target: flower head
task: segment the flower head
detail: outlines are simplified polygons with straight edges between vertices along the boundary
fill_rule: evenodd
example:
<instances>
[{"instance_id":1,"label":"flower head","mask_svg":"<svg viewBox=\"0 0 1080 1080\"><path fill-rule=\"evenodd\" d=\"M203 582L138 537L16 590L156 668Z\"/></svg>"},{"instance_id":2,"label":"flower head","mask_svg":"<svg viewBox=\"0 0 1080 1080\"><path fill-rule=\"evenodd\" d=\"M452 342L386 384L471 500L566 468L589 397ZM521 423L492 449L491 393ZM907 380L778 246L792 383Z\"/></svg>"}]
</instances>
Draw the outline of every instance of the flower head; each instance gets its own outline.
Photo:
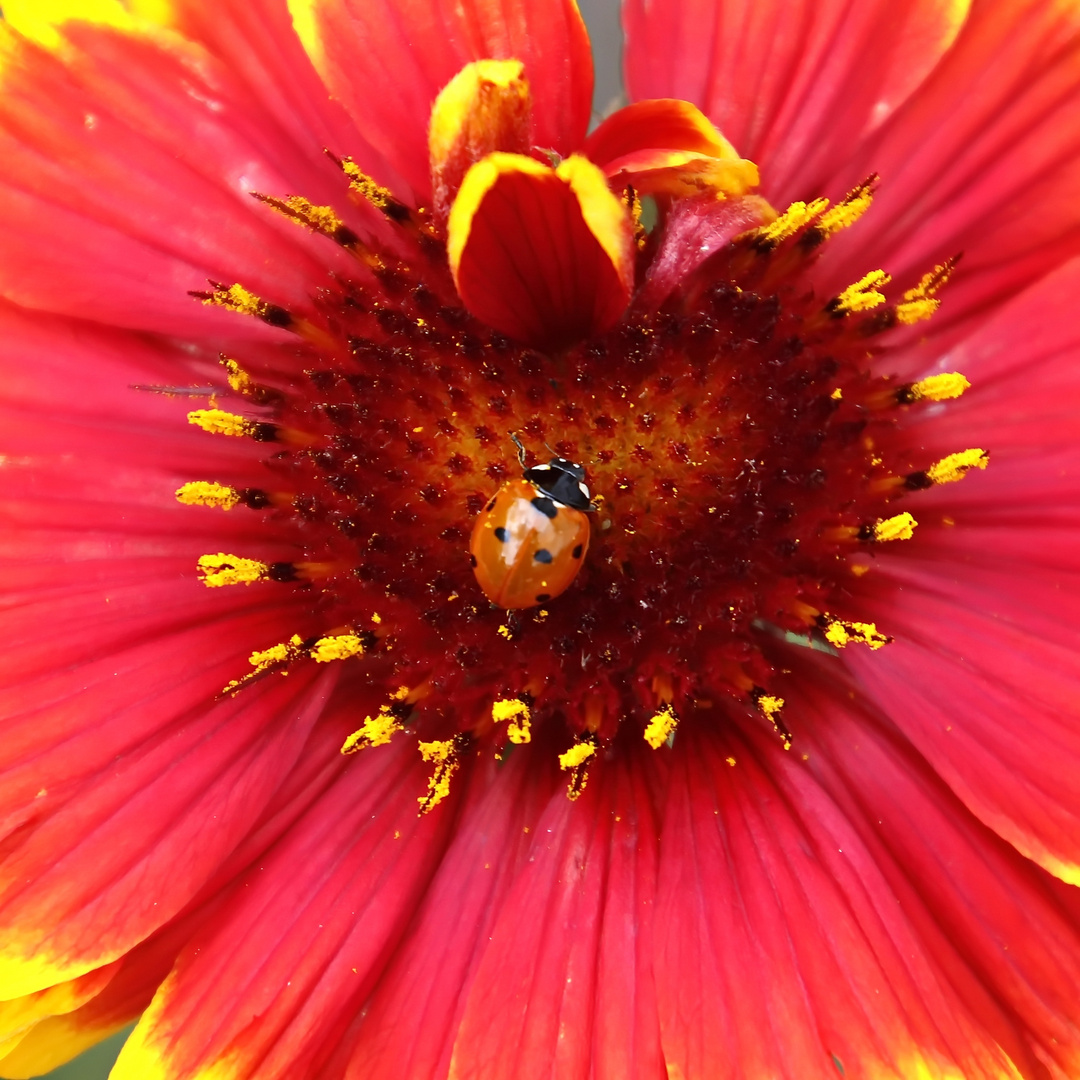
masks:
<instances>
[{"instance_id":1,"label":"flower head","mask_svg":"<svg viewBox=\"0 0 1080 1080\"><path fill-rule=\"evenodd\" d=\"M1075 637L1066 610L1075 588L1075 331L1078 30L1074 11L1051 3L741 7L719 0L624 5L630 104L589 131L590 45L574 1L55 2L5 4L0 96L4 489L9 519L4 689L3 1076L33 1076L143 1013L113 1073L119 1078L368 1077L1070 1077L1080 1069Z\"/></svg>"}]
</instances>

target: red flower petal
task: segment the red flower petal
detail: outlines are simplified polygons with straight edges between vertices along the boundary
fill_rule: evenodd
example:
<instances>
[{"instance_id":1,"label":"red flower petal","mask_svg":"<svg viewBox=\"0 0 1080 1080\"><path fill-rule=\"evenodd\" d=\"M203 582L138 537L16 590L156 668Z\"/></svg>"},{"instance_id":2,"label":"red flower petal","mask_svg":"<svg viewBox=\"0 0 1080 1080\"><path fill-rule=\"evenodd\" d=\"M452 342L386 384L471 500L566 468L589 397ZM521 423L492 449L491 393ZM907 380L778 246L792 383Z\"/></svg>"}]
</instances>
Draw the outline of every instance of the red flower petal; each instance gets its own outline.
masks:
<instances>
[{"instance_id":1,"label":"red flower petal","mask_svg":"<svg viewBox=\"0 0 1080 1080\"><path fill-rule=\"evenodd\" d=\"M910 746L856 705L838 703L831 663L818 661L816 674L803 665L791 690L799 695L799 740L809 771L846 815L897 897L897 905L918 935L925 958L946 977L988 1038L1002 1046L1025 1075L1041 1074L1034 1058L1050 1056L1063 1075L1074 1075L1079 1067L1080 1006L1076 999L1078 938L1074 914L1060 905L1053 881L963 811L945 784ZM805 787L800 768L789 773ZM965 1077L975 1070L961 1059Z\"/></svg>"},{"instance_id":2,"label":"red flower petal","mask_svg":"<svg viewBox=\"0 0 1080 1080\"><path fill-rule=\"evenodd\" d=\"M0 293L29 307L74 314L117 325L186 335L229 327L235 334L262 334L261 325L199 304L186 291L206 288L207 278L237 280L273 301L305 310L313 283L324 280L328 267L347 265L348 256L256 203L249 191L282 194L299 190L312 197L341 198L342 182L333 165L310 141L300 152L292 136L277 125L219 63L199 48L170 37L164 42L76 22L67 31L70 43L62 58L24 42L8 40L0 96L0 151L5 163L0 212Z\"/></svg>"},{"instance_id":3,"label":"red flower petal","mask_svg":"<svg viewBox=\"0 0 1080 1080\"><path fill-rule=\"evenodd\" d=\"M348 1077L368 1078L402 1076L419 1078L445 1076L466 999L463 991L472 981L495 924L519 875L526 867L537 836L538 822L556 787L563 798L562 783L547 769L537 769L530 753L514 753L502 766L490 761L477 766L469 778L468 800L457 822L454 838L427 890L410 929L340 1053Z\"/></svg>"},{"instance_id":4,"label":"red flower petal","mask_svg":"<svg viewBox=\"0 0 1080 1080\"><path fill-rule=\"evenodd\" d=\"M395 744L357 757L269 853L254 864L222 911L192 941L119 1058L113 1078L187 1075L225 1061L232 1077L299 1078L315 1075L368 995L411 916L442 851L453 814L417 815L416 792L424 789L424 766L408 738Z\"/></svg>"},{"instance_id":5,"label":"red flower petal","mask_svg":"<svg viewBox=\"0 0 1080 1080\"><path fill-rule=\"evenodd\" d=\"M427 131L431 107L437 94L467 63L485 58L522 60L532 89L534 106L534 144L565 155L575 150L584 137L591 109L592 67L589 39L574 0L466 0L306 0L295 7L300 35L334 96L341 100L368 140L412 187L418 199L429 198Z\"/></svg>"},{"instance_id":6,"label":"red flower petal","mask_svg":"<svg viewBox=\"0 0 1080 1080\"><path fill-rule=\"evenodd\" d=\"M461 1080L498 1080L510 1076L531 1080L556 1076L570 1080L616 1080L623 1077L664 1076L651 968L652 904L655 875L655 823L645 778L630 771L625 763L591 782L580 802L570 803L562 790L554 795L538 825L528 864L503 902L470 989L450 1062L450 1075Z\"/></svg>"},{"instance_id":7,"label":"red flower petal","mask_svg":"<svg viewBox=\"0 0 1080 1080\"><path fill-rule=\"evenodd\" d=\"M905 285L941 259L963 251L963 261L943 297L942 311L918 333L931 336L938 354L967 330L968 323L1079 252L1080 131L1074 120L1080 107L1080 18L1073 7L1050 4L1015 4L1006 1L977 6L956 42L930 77L865 144L854 147L831 181L837 193L874 171L883 177L876 203L856 228L827 245L822 266L830 282L851 283L873 266L883 266Z\"/></svg>"},{"instance_id":8,"label":"red flower petal","mask_svg":"<svg viewBox=\"0 0 1080 1080\"><path fill-rule=\"evenodd\" d=\"M961 1075L989 1080L1005 1074L1008 1062L993 1037L989 1037L921 941L879 866L844 811L810 776L798 753L787 753L765 732L743 739L733 731L727 740L697 739L683 751L673 777L661 844L657 904L657 975L663 1043L669 1070L685 1076L732 1077L776 1076L791 1080L829 1080L849 1069L866 1076Z\"/></svg>"},{"instance_id":9,"label":"red flower petal","mask_svg":"<svg viewBox=\"0 0 1080 1080\"><path fill-rule=\"evenodd\" d=\"M734 0L698 0L666 5L630 0L625 7L627 83L633 99L668 97L684 99L698 105L744 155L760 165L765 196L783 202L821 184L849 155L852 144L882 122L929 73L955 37L966 14L967 4L944 0L924 0L900 5L882 0L851 5L840 0L747 4Z\"/></svg>"},{"instance_id":10,"label":"red flower petal","mask_svg":"<svg viewBox=\"0 0 1080 1080\"><path fill-rule=\"evenodd\" d=\"M582 157L572 156L553 170L523 155L496 153L471 168L459 192L448 222L448 254L457 290L470 313L509 336L540 349L555 349L609 328L625 310L633 284L635 250L629 216L621 203L611 194L599 169Z\"/></svg>"}]
</instances>

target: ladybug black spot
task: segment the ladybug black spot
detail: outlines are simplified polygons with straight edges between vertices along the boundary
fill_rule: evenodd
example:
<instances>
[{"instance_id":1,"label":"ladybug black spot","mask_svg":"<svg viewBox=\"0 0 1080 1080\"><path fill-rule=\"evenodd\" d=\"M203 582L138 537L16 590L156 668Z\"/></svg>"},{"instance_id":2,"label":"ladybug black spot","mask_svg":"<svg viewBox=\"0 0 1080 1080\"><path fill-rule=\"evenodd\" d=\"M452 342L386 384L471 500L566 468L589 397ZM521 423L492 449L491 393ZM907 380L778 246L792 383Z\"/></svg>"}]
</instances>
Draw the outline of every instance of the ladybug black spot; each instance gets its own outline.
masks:
<instances>
[{"instance_id":1,"label":"ladybug black spot","mask_svg":"<svg viewBox=\"0 0 1080 1080\"><path fill-rule=\"evenodd\" d=\"M581 559L583 552L583 547L581 544L577 544L572 551L572 557L575 559Z\"/></svg>"},{"instance_id":2,"label":"ladybug black spot","mask_svg":"<svg viewBox=\"0 0 1080 1080\"><path fill-rule=\"evenodd\" d=\"M541 513L550 519L554 519L558 511L553 501L549 498L541 496L537 496L531 499L532 505Z\"/></svg>"},{"instance_id":3,"label":"ladybug black spot","mask_svg":"<svg viewBox=\"0 0 1080 1080\"><path fill-rule=\"evenodd\" d=\"M470 563L473 568L477 567L478 561L475 555L470 554Z\"/></svg>"},{"instance_id":4,"label":"ladybug black spot","mask_svg":"<svg viewBox=\"0 0 1080 1080\"><path fill-rule=\"evenodd\" d=\"M544 603L550 599L550 594L542 593L537 595L535 599L537 603Z\"/></svg>"},{"instance_id":5,"label":"ladybug black spot","mask_svg":"<svg viewBox=\"0 0 1080 1080\"><path fill-rule=\"evenodd\" d=\"M552 561L552 555L550 551L546 549L539 549L534 556L535 561L546 564L550 564Z\"/></svg>"},{"instance_id":6,"label":"ladybug black spot","mask_svg":"<svg viewBox=\"0 0 1080 1080\"><path fill-rule=\"evenodd\" d=\"M500 526L494 529L494 534L497 540L503 543L505 543L508 537L508 532L504 527Z\"/></svg>"}]
</instances>

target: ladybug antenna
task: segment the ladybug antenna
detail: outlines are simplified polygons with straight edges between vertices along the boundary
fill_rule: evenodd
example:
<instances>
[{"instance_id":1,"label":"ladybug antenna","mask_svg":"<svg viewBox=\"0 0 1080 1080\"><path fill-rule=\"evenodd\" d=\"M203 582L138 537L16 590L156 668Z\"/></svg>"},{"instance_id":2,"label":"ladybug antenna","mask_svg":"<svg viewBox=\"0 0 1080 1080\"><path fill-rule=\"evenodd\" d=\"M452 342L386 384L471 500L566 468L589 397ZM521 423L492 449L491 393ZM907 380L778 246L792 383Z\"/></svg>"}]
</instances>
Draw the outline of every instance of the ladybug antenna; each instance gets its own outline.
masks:
<instances>
[{"instance_id":1,"label":"ladybug antenna","mask_svg":"<svg viewBox=\"0 0 1080 1080\"><path fill-rule=\"evenodd\" d=\"M518 460L520 465L524 470L526 458L526 451L516 432L510 432L509 437L516 447L518 452Z\"/></svg>"}]
</instances>

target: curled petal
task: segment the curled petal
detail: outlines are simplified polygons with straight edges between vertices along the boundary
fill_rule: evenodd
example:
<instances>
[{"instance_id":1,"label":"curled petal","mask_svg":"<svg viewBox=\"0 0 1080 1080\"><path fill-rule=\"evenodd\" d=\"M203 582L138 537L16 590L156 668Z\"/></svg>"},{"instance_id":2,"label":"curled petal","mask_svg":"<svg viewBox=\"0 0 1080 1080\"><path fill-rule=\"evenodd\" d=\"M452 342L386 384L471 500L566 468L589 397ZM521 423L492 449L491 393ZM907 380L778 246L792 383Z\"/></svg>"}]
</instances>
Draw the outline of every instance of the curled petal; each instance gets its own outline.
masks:
<instances>
[{"instance_id":1,"label":"curled petal","mask_svg":"<svg viewBox=\"0 0 1080 1080\"><path fill-rule=\"evenodd\" d=\"M623 205L609 190L601 171L581 156L570 157L553 170L525 156L496 153L473 166L462 185L448 222L448 256L459 294L472 314L508 336L543 350L553 350L609 328L624 311L633 285L634 247L630 219Z\"/></svg>"}]
</instances>

